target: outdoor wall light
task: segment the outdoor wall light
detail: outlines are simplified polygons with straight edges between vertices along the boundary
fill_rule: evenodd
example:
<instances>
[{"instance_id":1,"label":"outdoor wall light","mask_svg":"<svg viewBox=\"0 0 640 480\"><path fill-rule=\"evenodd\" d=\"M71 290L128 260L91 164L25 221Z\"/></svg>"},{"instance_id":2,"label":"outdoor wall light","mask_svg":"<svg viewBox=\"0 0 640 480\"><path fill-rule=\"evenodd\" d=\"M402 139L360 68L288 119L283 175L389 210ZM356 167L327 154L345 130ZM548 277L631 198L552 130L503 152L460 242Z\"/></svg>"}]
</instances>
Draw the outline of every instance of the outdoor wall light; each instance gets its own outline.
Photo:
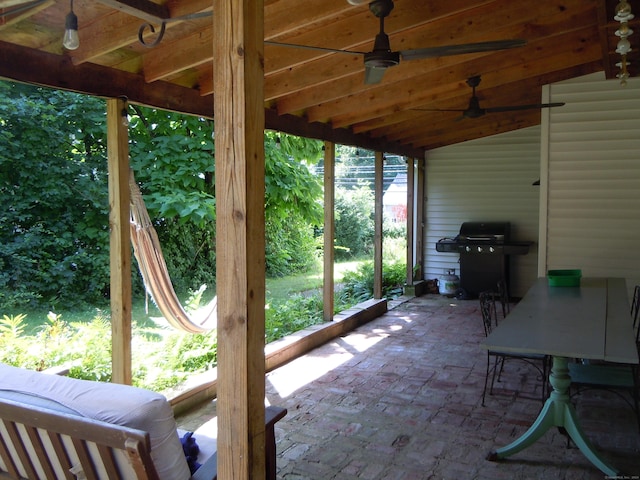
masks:
<instances>
[{"instance_id":1,"label":"outdoor wall light","mask_svg":"<svg viewBox=\"0 0 640 480\"><path fill-rule=\"evenodd\" d=\"M68 50L75 50L79 47L78 24L78 19L73 10L73 0L70 0L70 11L67 15L65 21L65 31L63 39L63 46Z\"/></svg>"}]
</instances>

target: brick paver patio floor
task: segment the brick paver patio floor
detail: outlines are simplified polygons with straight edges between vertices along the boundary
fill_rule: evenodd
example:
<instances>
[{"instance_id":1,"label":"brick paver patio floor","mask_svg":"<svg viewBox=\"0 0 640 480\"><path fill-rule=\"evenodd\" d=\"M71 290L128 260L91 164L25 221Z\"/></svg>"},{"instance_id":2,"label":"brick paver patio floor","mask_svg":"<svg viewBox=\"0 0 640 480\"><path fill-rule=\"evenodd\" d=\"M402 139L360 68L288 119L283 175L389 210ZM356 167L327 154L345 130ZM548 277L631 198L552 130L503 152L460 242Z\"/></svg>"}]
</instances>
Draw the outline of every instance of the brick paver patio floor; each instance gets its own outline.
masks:
<instances>
[{"instance_id":1,"label":"brick paver patio floor","mask_svg":"<svg viewBox=\"0 0 640 480\"><path fill-rule=\"evenodd\" d=\"M574 479L601 480L607 478L555 429L548 432L535 444L502 462L490 462L485 459L487 452L515 440L531 425L542 405L536 370L521 362L507 362L502 380L482 407L481 400L487 353L479 347L484 334L476 300L457 301L434 294L405 300L384 315L344 336L333 340L267 375L267 401L288 408L288 415L276 425L278 477L285 480L358 479L374 480L459 479L489 480ZM592 391L573 397L584 430L592 442L607 459L631 478L640 478L640 437L634 413L628 405L613 393ZM215 401L203 415L215 415Z\"/></svg>"}]
</instances>

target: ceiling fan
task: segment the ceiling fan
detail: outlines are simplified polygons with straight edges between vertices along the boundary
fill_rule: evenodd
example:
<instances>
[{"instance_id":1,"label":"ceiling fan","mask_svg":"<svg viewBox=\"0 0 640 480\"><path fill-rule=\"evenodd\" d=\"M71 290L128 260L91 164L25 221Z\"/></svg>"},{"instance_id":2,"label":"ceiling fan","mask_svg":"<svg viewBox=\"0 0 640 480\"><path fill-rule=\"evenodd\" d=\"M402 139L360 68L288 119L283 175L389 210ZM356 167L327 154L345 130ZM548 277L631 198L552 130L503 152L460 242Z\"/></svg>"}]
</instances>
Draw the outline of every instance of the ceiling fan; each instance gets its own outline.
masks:
<instances>
[{"instance_id":1,"label":"ceiling fan","mask_svg":"<svg viewBox=\"0 0 640 480\"><path fill-rule=\"evenodd\" d=\"M392 51L388 35L384 32L384 20L395 6L393 0L348 0L350 4L357 5L368 3L370 12L380 20L380 30L375 38L373 50L369 52L336 49L294 44L266 41L265 43L271 45L318 50L330 52L353 54L363 55L365 68L365 84L376 84L381 81L386 69L398 65L401 60L414 60L471 53L485 52L520 47L527 43L523 40L505 40L424 48L408 50Z\"/></svg>"},{"instance_id":2,"label":"ceiling fan","mask_svg":"<svg viewBox=\"0 0 640 480\"><path fill-rule=\"evenodd\" d=\"M565 105L564 101L561 103L533 104L523 105L505 106L486 108L480 108L479 100L476 94L476 88L480 83L482 76L479 75L468 78L466 82L472 89L472 95L469 101L469 106L465 109L415 109L413 110L448 112L462 112L462 118L478 118L483 116L488 113L494 113L514 111L547 108L557 107Z\"/></svg>"}]
</instances>

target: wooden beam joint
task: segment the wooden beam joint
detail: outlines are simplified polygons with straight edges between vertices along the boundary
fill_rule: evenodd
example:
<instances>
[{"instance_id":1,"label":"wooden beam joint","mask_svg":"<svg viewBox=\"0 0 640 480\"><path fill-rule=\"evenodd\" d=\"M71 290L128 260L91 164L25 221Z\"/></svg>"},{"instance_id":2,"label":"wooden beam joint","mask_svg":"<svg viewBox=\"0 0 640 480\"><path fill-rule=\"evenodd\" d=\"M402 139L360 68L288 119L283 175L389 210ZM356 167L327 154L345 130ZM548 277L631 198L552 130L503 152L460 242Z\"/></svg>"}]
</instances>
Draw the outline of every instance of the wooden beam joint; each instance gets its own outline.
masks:
<instances>
[{"instance_id":1,"label":"wooden beam joint","mask_svg":"<svg viewBox=\"0 0 640 480\"><path fill-rule=\"evenodd\" d=\"M148 22L160 23L164 20L170 19L170 12L166 5L162 5L146 0L96 0L100 3L122 12L142 19Z\"/></svg>"}]
</instances>

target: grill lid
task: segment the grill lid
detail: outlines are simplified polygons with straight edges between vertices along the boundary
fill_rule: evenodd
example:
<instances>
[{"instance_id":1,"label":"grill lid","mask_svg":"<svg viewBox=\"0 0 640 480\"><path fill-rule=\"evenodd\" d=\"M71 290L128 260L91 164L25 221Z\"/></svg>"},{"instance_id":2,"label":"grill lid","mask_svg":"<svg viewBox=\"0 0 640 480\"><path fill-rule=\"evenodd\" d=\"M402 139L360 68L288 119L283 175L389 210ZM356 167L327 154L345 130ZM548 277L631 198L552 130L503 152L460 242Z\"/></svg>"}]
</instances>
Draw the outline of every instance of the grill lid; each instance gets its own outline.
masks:
<instances>
[{"instance_id":1,"label":"grill lid","mask_svg":"<svg viewBox=\"0 0 640 480\"><path fill-rule=\"evenodd\" d=\"M465 222L461 224L459 235L455 238L459 242L488 242L505 243L510 240L510 222Z\"/></svg>"}]
</instances>

